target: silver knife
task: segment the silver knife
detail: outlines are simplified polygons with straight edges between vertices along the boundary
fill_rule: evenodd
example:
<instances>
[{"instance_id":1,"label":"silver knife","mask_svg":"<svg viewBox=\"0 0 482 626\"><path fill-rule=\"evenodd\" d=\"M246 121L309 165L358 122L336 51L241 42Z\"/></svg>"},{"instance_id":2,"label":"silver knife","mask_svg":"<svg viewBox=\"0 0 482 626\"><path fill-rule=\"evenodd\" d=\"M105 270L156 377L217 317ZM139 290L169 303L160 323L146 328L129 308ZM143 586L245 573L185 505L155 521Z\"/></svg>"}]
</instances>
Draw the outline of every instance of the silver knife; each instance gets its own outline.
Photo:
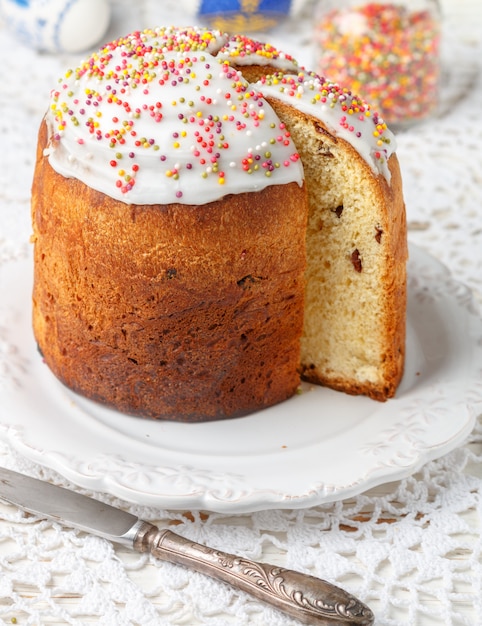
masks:
<instances>
[{"instance_id":1,"label":"silver knife","mask_svg":"<svg viewBox=\"0 0 482 626\"><path fill-rule=\"evenodd\" d=\"M375 617L370 608L348 592L324 580L277 566L261 563L213 549L185 538L167 529L162 529L129 513L73 491L0 467L0 498L40 517L52 519L60 523L135 549L140 552L150 551L157 558L187 567L227 583L248 593L297 619L302 623L316 625L372 625Z\"/></svg>"}]
</instances>

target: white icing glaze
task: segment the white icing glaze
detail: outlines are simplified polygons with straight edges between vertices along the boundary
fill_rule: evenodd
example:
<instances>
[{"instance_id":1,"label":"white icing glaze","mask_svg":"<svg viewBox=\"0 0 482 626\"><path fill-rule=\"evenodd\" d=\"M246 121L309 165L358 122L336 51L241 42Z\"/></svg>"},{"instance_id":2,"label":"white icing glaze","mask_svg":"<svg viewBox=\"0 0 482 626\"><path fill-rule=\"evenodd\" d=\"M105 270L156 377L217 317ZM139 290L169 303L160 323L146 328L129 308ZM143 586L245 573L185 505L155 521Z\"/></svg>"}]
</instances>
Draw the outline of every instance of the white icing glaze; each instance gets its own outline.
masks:
<instances>
[{"instance_id":1,"label":"white icing glaze","mask_svg":"<svg viewBox=\"0 0 482 626\"><path fill-rule=\"evenodd\" d=\"M268 103L225 59L230 55L229 50L220 57L212 56L226 45L228 38L218 31L191 29L180 30L171 28L136 33L108 45L65 76L52 94L52 105L46 117L51 139L48 151L49 162L56 171L65 176L77 178L89 186L125 203L144 204L165 204L175 202L198 205L216 200L228 194L260 190L270 185L294 182L302 185L303 171L296 149L288 133Z\"/></svg>"},{"instance_id":2,"label":"white icing glaze","mask_svg":"<svg viewBox=\"0 0 482 626\"><path fill-rule=\"evenodd\" d=\"M298 69L298 63L289 55L279 51L269 44L258 42L240 35L235 35L230 37L223 47L219 50L218 57L225 59L239 66L248 65L270 66L282 71L291 72L296 72Z\"/></svg>"},{"instance_id":3,"label":"white icing glaze","mask_svg":"<svg viewBox=\"0 0 482 626\"><path fill-rule=\"evenodd\" d=\"M46 153L53 168L65 177L73 177L117 200L134 204L166 204L175 202L198 205L217 200L228 194L258 191L272 185L303 181L302 165L290 136L263 95L278 98L319 119L335 134L350 142L377 174L381 173L389 180L388 158L395 149L395 138L380 118L364 102L337 86L305 71L290 75L276 74L250 86L232 65L255 64L273 66L289 72L297 71L297 63L288 55L284 55L267 44L206 29L170 27L134 33L109 44L86 60L76 70L69 70L52 93L52 105L46 117L51 142Z\"/></svg>"},{"instance_id":4,"label":"white icing glaze","mask_svg":"<svg viewBox=\"0 0 482 626\"><path fill-rule=\"evenodd\" d=\"M370 109L369 105L347 90L310 72L301 71L296 75L285 75L279 74L267 77L258 82L257 86L265 96L279 99L292 105L301 111L320 120L337 136L342 138L351 144L370 166L375 175L381 174L390 182L390 173L387 160L396 149L395 135L389 130L381 117Z\"/></svg>"}]
</instances>

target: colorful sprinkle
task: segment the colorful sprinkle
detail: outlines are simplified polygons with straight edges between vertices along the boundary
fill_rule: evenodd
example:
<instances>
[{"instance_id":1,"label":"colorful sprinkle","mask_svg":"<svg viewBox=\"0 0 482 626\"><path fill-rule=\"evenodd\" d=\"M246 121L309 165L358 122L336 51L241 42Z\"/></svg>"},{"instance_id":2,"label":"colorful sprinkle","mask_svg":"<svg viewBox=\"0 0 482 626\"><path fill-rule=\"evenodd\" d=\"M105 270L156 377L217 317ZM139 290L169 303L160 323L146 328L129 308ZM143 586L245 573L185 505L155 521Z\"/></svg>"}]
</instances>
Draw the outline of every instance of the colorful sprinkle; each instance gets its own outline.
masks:
<instances>
[{"instance_id":1,"label":"colorful sprinkle","mask_svg":"<svg viewBox=\"0 0 482 626\"><path fill-rule=\"evenodd\" d=\"M388 128L386 123L377 112L373 111L368 103L348 89L319 76L313 72L300 71L297 75L278 73L264 77L259 82L263 95L289 102L302 111L319 119L335 134L342 137L354 146L372 167L375 173L382 173L388 180L390 176L387 164L389 156L394 152L396 145L394 135ZM289 140L289 132L275 138L278 144Z\"/></svg>"},{"instance_id":2,"label":"colorful sprinkle","mask_svg":"<svg viewBox=\"0 0 482 626\"><path fill-rule=\"evenodd\" d=\"M438 101L440 25L438 17L427 10L412 10L400 5L373 2L352 7L348 9L335 9L325 14L316 25L315 35L320 72L357 93L361 93L378 110L382 112L387 123L394 123L422 119L431 114Z\"/></svg>"}]
</instances>

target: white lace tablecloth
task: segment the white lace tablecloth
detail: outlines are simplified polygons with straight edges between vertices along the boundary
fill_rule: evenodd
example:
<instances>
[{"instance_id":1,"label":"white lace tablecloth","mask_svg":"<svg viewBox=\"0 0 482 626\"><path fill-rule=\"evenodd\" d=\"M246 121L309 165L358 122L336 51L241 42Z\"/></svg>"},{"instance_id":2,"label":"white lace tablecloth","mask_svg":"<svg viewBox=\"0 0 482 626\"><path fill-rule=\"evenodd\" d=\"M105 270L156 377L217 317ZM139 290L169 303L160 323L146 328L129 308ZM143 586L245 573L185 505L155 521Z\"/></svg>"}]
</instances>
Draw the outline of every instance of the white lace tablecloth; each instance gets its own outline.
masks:
<instances>
[{"instance_id":1,"label":"white lace tablecloth","mask_svg":"<svg viewBox=\"0 0 482 626\"><path fill-rule=\"evenodd\" d=\"M179 533L217 548L307 572L344 586L372 607L379 626L469 625L482 625L482 421L478 421L467 443L440 459L427 464L415 476L371 490L353 499L302 510L272 510L236 515L202 512L176 512L130 506L104 494L103 498L150 520L171 525ZM0 503L0 624L101 624L111 626L205 624L210 626L239 625L294 626L297 622L224 585L183 569L115 546L106 541L22 514L12 506ZM411 241L447 265L455 277L470 287L480 301L482 296L482 8L478 0L444 0L445 56L444 109L440 117L399 135L398 153L403 173ZM29 200L38 125L46 107L50 90L66 67L77 61L76 57L42 55L18 45L0 22L0 265L13 263L27 254L30 229ZM192 21L184 3L171 0L114 1L114 16L109 36L120 35L139 27ZM270 38L307 65L311 64L311 26L308 10ZM0 464L62 483L62 478L31 463L0 442ZM2 381L12 375L8 365L12 348L0 295L0 421L8 421L1 408Z\"/></svg>"}]
</instances>

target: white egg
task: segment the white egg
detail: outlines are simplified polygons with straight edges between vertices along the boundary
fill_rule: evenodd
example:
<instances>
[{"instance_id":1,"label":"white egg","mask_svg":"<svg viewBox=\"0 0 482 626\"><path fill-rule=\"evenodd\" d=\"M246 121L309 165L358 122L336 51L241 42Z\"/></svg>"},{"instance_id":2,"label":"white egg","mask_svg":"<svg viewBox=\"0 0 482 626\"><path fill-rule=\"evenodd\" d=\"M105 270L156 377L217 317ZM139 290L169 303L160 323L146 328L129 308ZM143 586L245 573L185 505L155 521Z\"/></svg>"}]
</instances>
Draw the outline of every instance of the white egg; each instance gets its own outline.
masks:
<instances>
[{"instance_id":1,"label":"white egg","mask_svg":"<svg viewBox=\"0 0 482 626\"><path fill-rule=\"evenodd\" d=\"M105 34L110 23L111 11L109 0L0 0L0 12L10 30L14 32L22 42L40 51L77 53L96 46Z\"/></svg>"},{"instance_id":2,"label":"white egg","mask_svg":"<svg viewBox=\"0 0 482 626\"><path fill-rule=\"evenodd\" d=\"M68 8L62 16L59 22L59 30L58 39L61 49L67 52L79 52L90 48L100 42L107 30L110 20L110 3L106 0L78 0L75 2L70 2Z\"/></svg>"}]
</instances>

